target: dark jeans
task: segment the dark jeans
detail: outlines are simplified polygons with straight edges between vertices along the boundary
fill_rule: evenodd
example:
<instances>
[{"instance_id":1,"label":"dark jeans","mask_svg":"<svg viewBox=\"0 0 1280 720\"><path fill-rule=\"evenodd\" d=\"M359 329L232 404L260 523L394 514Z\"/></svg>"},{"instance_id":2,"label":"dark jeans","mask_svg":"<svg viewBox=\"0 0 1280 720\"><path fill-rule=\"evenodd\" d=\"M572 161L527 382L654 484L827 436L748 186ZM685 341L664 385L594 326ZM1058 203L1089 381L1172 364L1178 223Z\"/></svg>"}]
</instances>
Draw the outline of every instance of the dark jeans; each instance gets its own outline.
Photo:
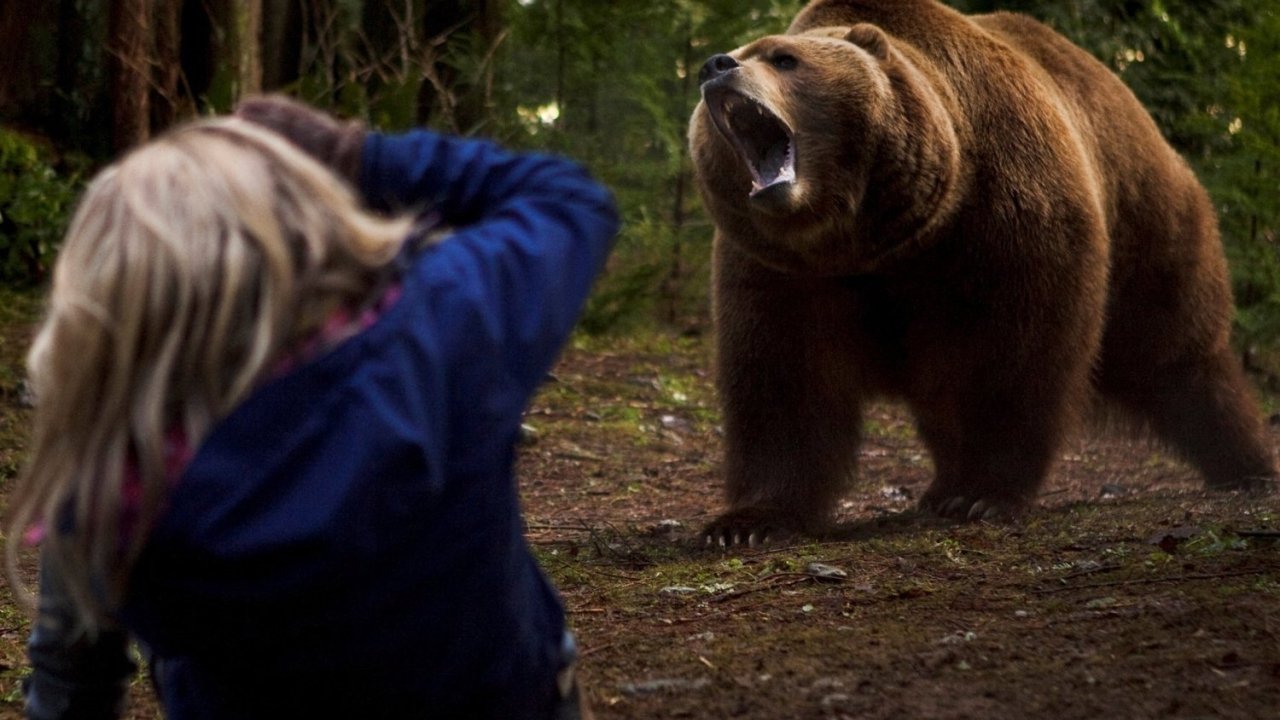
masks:
<instances>
[{"instance_id":1,"label":"dark jeans","mask_svg":"<svg viewBox=\"0 0 1280 720\"><path fill-rule=\"evenodd\" d=\"M104 629L94 638L89 637L77 624L73 605L55 564L42 556L39 585L38 614L28 642L28 650L32 671L24 683L27 717L31 720L115 720L122 714L127 684L137 669L129 654L129 636L121 630ZM562 647L563 669L557 678L557 691L561 699L554 712L552 720L592 720L589 710L584 711L580 689L575 676L577 653L572 635L567 632Z\"/></svg>"},{"instance_id":2,"label":"dark jeans","mask_svg":"<svg viewBox=\"0 0 1280 720\"><path fill-rule=\"evenodd\" d=\"M120 630L102 629L95 638L88 636L78 624L72 603L56 565L42 555L39 583L38 613L28 643L28 650L32 671L24 683L27 717L33 720L113 720L121 715L126 687L137 668L128 655L128 635Z\"/></svg>"}]
</instances>

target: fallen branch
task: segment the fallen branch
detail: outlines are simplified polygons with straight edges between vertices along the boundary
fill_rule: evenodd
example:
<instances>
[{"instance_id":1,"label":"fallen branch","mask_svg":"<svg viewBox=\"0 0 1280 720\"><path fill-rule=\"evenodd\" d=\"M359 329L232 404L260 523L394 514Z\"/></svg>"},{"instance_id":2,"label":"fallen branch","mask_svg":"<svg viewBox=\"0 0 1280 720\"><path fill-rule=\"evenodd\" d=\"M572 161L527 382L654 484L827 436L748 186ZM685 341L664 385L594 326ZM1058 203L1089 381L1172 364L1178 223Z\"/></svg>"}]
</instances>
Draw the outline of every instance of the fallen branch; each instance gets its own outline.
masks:
<instances>
[{"instance_id":1,"label":"fallen branch","mask_svg":"<svg viewBox=\"0 0 1280 720\"><path fill-rule=\"evenodd\" d=\"M614 646L616 643L611 642L582 649L578 654L578 659L580 660L591 655Z\"/></svg>"},{"instance_id":2,"label":"fallen branch","mask_svg":"<svg viewBox=\"0 0 1280 720\"><path fill-rule=\"evenodd\" d=\"M1063 581L1083 576L1114 571L1121 569L1121 566L1117 564L1111 564L1109 565L1101 565L1097 567L1079 570L1068 574L1058 579Z\"/></svg>"},{"instance_id":3,"label":"fallen branch","mask_svg":"<svg viewBox=\"0 0 1280 720\"><path fill-rule=\"evenodd\" d=\"M538 523L534 524L526 524L524 528L528 531L566 531L564 530L591 532L596 532L597 528L584 524L567 524L545 523Z\"/></svg>"},{"instance_id":4,"label":"fallen branch","mask_svg":"<svg viewBox=\"0 0 1280 720\"><path fill-rule=\"evenodd\" d=\"M1206 580L1260 574L1266 570L1256 569L1251 570L1235 571L1219 573L1196 574L1157 578L1145 578L1072 585L1055 588L1045 588L1032 590L1037 594L1050 594L1075 590L1084 590L1097 588L1130 585L1137 585L1199 580Z\"/></svg>"}]
</instances>

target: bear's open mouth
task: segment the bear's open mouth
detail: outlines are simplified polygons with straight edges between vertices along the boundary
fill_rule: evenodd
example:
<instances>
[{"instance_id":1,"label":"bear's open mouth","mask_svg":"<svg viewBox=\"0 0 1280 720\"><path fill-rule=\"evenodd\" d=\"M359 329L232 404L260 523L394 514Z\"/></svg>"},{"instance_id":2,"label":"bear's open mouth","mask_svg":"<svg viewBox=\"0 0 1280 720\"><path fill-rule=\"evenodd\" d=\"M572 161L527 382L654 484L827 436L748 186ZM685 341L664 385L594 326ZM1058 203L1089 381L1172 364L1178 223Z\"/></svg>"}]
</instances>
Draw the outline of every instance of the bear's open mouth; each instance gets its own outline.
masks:
<instances>
[{"instance_id":1,"label":"bear's open mouth","mask_svg":"<svg viewBox=\"0 0 1280 720\"><path fill-rule=\"evenodd\" d=\"M732 89L720 87L706 91L705 100L716 127L738 150L745 162L752 177L752 198L763 190L785 183L792 183L796 180L794 137L789 128L765 106Z\"/></svg>"}]
</instances>

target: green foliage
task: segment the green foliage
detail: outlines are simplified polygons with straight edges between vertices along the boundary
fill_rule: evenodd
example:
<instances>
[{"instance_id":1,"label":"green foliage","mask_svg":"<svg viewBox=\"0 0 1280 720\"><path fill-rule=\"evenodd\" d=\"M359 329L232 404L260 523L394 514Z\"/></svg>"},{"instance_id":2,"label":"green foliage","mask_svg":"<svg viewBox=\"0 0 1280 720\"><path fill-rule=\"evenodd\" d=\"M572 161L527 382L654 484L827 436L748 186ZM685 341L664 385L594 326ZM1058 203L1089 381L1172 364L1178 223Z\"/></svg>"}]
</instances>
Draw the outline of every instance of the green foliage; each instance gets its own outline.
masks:
<instances>
[{"instance_id":1,"label":"green foliage","mask_svg":"<svg viewBox=\"0 0 1280 720\"><path fill-rule=\"evenodd\" d=\"M45 151L23 136L0 128L0 280L13 283L34 283L43 278L58 248L77 189L76 175L66 176L59 175Z\"/></svg>"},{"instance_id":2,"label":"green foliage","mask_svg":"<svg viewBox=\"0 0 1280 720\"><path fill-rule=\"evenodd\" d=\"M624 332L651 324L655 321L677 323L704 313L708 305L710 243L702 228L687 228L683 239L675 237L669 220L654 217L642 200L635 200L633 217L624 226L611 260L588 304L581 325L582 329L591 334Z\"/></svg>"},{"instance_id":3,"label":"green foliage","mask_svg":"<svg viewBox=\"0 0 1280 720\"><path fill-rule=\"evenodd\" d=\"M448 84L459 113L432 111L431 124L439 129L491 136L512 146L561 152L581 161L616 192L625 222L612 261L588 308L585 327L597 333L654 322L681 324L706 312L711 226L701 209L687 152L687 122L699 99L696 73L707 56L732 49L762 34L783 31L805 0L511 0L502 6L500 31L488 36L462 24L431 40L368 22L375 0L323 0L304 4L301 66L285 90L342 115L363 117L379 128L399 130L417 123L428 69ZM1280 337L1280 110L1276 92L1280 69L1280 8L1274 0L944 0L965 12L1023 11L1055 27L1115 70L1148 108L1166 136L1191 162L1215 199L1236 282L1240 337L1249 344L1274 344ZM101 154L109 139L103 45L105 4L73 0L75 27L34 27L39 57L43 103L23 114L23 127L41 127L60 145ZM74 181L49 177L50 160L37 161L46 170L30 172L8 138L0 160L0 213L20 219L0 224L0 276L38 276L56 242ZM229 109L239 92L226 68L217 69L198 106L207 110ZM376 0L401 20L412 10L420 21L429 3ZM229 31L215 27L215 41Z\"/></svg>"},{"instance_id":4,"label":"green foliage","mask_svg":"<svg viewBox=\"0 0 1280 720\"><path fill-rule=\"evenodd\" d=\"M700 98L695 75L708 55L731 50L762 33L781 32L803 2L779 0L622 0L608 4L587 0L523 0L508 15L512 35L497 89L495 134L514 144L562 151L584 162L616 192L626 223L609 268L589 306L583 326L591 332L620 331L652 321L683 324L691 317L706 314L711 227L700 211L687 152L687 122Z\"/></svg>"},{"instance_id":5,"label":"green foliage","mask_svg":"<svg viewBox=\"0 0 1280 720\"><path fill-rule=\"evenodd\" d=\"M1277 101L1277 80L1280 76L1280 11L1268 8L1233 38L1243 60L1238 71L1226 79L1225 104L1233 116L1228 149L1199 163L1200 170L1217 203L1224 237L1236 258L1245 258L1232 263L1235 276L1242 339L1247 343L1275 345L1280 336L1280 105Z\"/></svg>"}]
</instances>

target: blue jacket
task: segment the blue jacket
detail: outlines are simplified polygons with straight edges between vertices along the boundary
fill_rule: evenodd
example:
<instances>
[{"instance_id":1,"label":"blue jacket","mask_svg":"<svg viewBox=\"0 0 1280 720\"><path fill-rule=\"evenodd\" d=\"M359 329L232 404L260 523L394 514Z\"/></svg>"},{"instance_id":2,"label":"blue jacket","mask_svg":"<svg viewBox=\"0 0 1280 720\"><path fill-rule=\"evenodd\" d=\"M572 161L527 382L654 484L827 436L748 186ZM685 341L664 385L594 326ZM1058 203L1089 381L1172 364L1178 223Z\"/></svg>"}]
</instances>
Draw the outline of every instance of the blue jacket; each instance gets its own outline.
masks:
<instances>
[{"instance_id":1,"label":"blue jacket","mask_svg":"<svg viewBox=\"0 0 1280 720\"><path fill-rule=\"evenodd\" d=\"M550 715L564 627L563 609L524 541L513 467L513 449L523 410L571 331L618 227L611 195L573 163L553 156L509 154L493 144L419 131L399 136L370 134L364 146L361 190L369 204L385 209L435 208L455 233L418 253L405 273L400 299L373 326L260 389L214 428L186 468L136 568L123 619L159 658L158 680L169 720L194 718L291 717L538 718Z\"/></svg>"}]
</instances>

